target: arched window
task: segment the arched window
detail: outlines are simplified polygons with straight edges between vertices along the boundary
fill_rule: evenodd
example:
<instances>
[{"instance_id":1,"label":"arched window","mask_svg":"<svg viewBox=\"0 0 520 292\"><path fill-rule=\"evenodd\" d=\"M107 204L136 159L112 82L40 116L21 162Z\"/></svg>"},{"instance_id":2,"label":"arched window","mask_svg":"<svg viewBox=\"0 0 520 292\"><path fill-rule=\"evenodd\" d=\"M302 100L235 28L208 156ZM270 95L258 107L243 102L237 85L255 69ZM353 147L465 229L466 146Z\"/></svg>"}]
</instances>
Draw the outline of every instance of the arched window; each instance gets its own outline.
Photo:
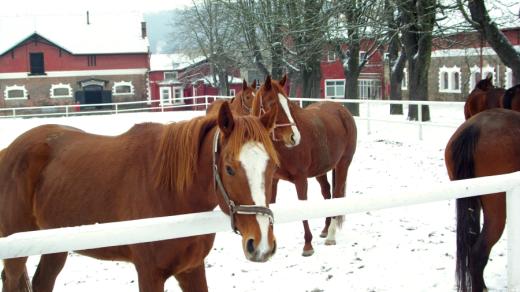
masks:
<instances>
[{"instance_id":1,"label":"arched window","mask_svg":"<svg viewBox=\"0 0 520 292\"><path fill-rule=\"evenodd\" d=\"M439 92L450 93L460 93L461 74L459 66L448 67L444 66L439 69Z\"/></svg>"}]
</instances>

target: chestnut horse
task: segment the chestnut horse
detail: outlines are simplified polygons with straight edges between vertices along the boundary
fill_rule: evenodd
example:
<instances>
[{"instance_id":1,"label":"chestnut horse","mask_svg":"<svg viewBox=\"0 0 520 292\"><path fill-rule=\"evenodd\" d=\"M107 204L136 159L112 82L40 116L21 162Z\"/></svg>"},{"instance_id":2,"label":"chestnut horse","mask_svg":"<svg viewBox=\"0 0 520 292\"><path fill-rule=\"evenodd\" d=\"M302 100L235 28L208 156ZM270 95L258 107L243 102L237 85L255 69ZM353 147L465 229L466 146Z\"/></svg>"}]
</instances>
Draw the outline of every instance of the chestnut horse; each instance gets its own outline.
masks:
<instances>
[{"instance_id":1,"label":"chestnut horse","mask_svg":"<svg viewBox=\"0 0 520 292\"><path fill-rule=\"evenodd\" d=\"M243 80L242 90L234 97L230 101L230 107L233 112L242 115L249 115L251 112L251 107L252 101L255 95L256 89L256 80L252 82L251 86L248 86L246 79ZM210 104L207 109L205 113L210 113L217 110L220 106L220 105L224 103L225 99L217 99Z\"/></svg>"},{"instance_id":2,"label":"chestnut horse","mask_svg":"<svg viewBox=\"0 0 520 292\"><path fill-rule=\"evenodd\" d=\"M479 81L467 98L464 108L465 120L478 113L487 109L496 108L502 108L511 109L516 111L520 111L520 84L512 87L507 90L503 88L498 88L493 85L491 75L484 79Z\"/></svg>"},{"instance_id":3,"label":"chestnut horse","mask_svg":"<svg viewBox=\"0 0 520 292\"><path fill-rule=\"evenodd\" d=\"M259 118L250 116L234 117L226 101L215 114L167 125L148 123L136 125L124 134L112 137L89 134L78 129L59 125L43 125L28 131L17 138L4 150L0 170L0 233L5 237L17 232L181 214L213 210L218 204L230 217L233 229L242 236L242 246L246 259L263 263L274 254L276 247L272 224L272 212L267 207L271 198L272 180L278 161L277 154L268 132L274 125L276 112L272 111ZM139 244L84 250L79 253L101 259L130 261L134 264L138 275L139 292L163 292L166 279L174 275L183 291L207 291L204 260L213 245L215 234L197 236ZM65 264L67 252L42 255L31 284L34 291L52 291L57 276ZM4 260L4 269L2 273L3 291L30 291L26 279L25 265L27 257Z\"/></svg>"},{"instance_id":4,"label":"chestnut horse","mask_svg":"<svg viewBox=\"0 0 520 292\"><path fill-rule=\"evenodd\" d=\"M320 185L322 194L325 199L331 199L330 185L327 179L327 172L332 170L333 198L345 197L346 180L349 167L356 149L357 135L357 129L352 115L345 107L338 103L328 101L318 102L301 109L297 103L290 102L283 87L288 77L284 76L280 81L272 80L269 75L257 92L252 105L253 114L257 116L276 107L278 112L273 135L274 144L280 158L280 167L277 171L273 183L273 203L276 198L277 179L287 180L295 184L299 200L307 200L308 177L316 177ZM335 244L335 238L336 228L341 226L344 216L338 216L332 219L328 217L320 237L327 237L326 244ZM312 236L307 220L303 221L305 244L303 250L303 256L313 255Z\"/></svg>"},{"instance_id":5,"label":"chestnut horse","mask_svg":"<svg viewBox=\"0 0 520 292\"><path fill-rule=\"evenodd\" d=\"M456 180L509 173L520 170L520 113L505 109L491 109L473 116L459 127L448 142L445 151L445 160L450 180ZM483 272L492 248L502 235L506 220L505 193L496 193L474 197L457 199L456 203L457 215L457 248L456 265L457 285L459 291L482 291L486 288L483 277ZM480 224L481 209L483 211L484 223L481 231Z\"/></svg>"}]
</instances>

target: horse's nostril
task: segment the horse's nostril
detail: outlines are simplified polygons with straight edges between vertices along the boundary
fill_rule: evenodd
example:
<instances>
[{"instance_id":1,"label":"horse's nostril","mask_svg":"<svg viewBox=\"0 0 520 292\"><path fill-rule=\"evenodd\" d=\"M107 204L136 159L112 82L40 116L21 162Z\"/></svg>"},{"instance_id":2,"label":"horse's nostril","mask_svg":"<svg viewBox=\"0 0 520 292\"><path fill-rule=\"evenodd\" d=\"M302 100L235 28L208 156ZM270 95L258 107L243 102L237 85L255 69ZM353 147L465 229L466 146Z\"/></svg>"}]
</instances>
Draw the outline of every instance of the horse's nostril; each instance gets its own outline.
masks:
<instances>
[{"instance_id":1,"label":"horse's nostril","mask_svg":"<svg viewBox=\"0 0 520 292\"><path fill-rule=\"evenodd\" d=\"M295 136L293 133L291 136L291 141L293 145L296 144L295 137Z\"/></svg>"},{"instance_id":2,"label":"horse's nostril","mask_svg":"<svg viewBox=\"0 0 520 292\"><path fill-rule=\"evenodd\" d=\"M255 252L254 241L253 239L249 239L247 242L247 251L251 254L253 254Z\"/></svg>"}]
</instances>

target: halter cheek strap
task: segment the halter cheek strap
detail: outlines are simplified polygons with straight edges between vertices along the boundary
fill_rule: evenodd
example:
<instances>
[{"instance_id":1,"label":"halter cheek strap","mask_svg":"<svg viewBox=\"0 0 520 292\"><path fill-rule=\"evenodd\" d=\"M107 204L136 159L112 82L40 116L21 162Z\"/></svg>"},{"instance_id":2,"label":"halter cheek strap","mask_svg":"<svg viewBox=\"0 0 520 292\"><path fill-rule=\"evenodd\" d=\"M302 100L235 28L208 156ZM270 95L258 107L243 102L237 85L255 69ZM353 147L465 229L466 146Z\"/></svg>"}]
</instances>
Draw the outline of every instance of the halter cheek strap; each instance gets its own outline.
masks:
<instances>
[{"instance_id":1,"label":"halter cheek strap","mask_svg":"<svg viewBox=\"0 0 520 292\"><path fill-rule=\"evenodd\" d=\"M287 123L276 123L276 121L271 132L272 140L275 141L281 141L281 140L276 138L275 136L274 129L281 127L293 126L297 125L293 122L292 124L291 122ZM260 96L260 114L262 115L266 113L266 111L263 105L263 99L261 94Z\"/></svg>"},{"instance_id":2,"label":"halter cheek strap","mask_svg":"<svg viewBox=\"0 0 520 292\"><path fill-rule=\"evenodd\" d=\"M213 143L213 173L214 179L219 190L225 202L229 209L229 213L231 224L231 228L235 233L240 234L240 233L236 226L235 221L235 214L252 215L263 215L268 217L271 225L274 221L274 216L272 210L267 207L263 206L255 205L236 205L233 200L230 199L229 195L226 191L220 177L218 167L216 161L216 157L218 153L218 144L220 129L217 128L214 136Z\"/></svg>"}]
</instances>

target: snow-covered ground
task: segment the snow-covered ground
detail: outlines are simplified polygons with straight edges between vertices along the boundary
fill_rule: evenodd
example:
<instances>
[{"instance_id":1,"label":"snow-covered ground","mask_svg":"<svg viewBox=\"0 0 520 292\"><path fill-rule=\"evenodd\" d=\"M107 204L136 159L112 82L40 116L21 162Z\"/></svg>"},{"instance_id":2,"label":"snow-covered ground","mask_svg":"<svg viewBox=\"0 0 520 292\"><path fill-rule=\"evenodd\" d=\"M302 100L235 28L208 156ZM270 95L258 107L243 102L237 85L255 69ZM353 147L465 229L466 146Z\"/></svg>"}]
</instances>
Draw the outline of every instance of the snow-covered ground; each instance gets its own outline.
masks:
<instances>
[{"instance_id":1,"label":"snow-covered ground","mask_svg":"<svg viewBox=\"0 0 520 292\"><path fill-rule=\"evenodd\" d=\"M315 254L310 257L301 257L303 243L303 228L300 222L275 225L278 247L276 255L267 263L253 263L246 260L241 249L239 237L230 231L217 234L213 250L206 259L208 285L210 291L375 291L454 291L455 241L454 200L434 203L347 215L345 224L337 236L337 246L325 246L319 234L323 226L323 220L311 220L310 224L314 235ZM357 150L349 172L347 187L347 196L383 196L393 190L406 186L428 186L449 181L444 164L444 147L453 131L454 127L424 128L424 141L418 141L417 127L399 124L371 122L370 126L371 134L367 135L367 121L358 120L359 135ZM132 265L126 263L101 261L71 253L64 269L57 279L55 291L138 291L136 273ZM24 131L41 123L56 123L72 125L94 133L113 135L123 132L136 123L146 121L158 121L163 122L189 118L201 112L191 113L146 113L109 116L62 118L0 120L0 148L6 147L13 139ZM507 273L506 234L494 248L485 272L485 279L491 291L506 291ZM432 118L437 122L461 123L463 119L462 108L456 107L440 110L432 108ZM294 185L282 181L278 188L278 204L290 204L297 200ZM318 185L314 179L309 179L309 200L322 200ZM166 284L166 291L181 291L172 277ZM39 257L30 257L28 264L29 273L33 273ZM387 112L387 107L381 107L381 112Z\"/></svg>"}]
</instances>

